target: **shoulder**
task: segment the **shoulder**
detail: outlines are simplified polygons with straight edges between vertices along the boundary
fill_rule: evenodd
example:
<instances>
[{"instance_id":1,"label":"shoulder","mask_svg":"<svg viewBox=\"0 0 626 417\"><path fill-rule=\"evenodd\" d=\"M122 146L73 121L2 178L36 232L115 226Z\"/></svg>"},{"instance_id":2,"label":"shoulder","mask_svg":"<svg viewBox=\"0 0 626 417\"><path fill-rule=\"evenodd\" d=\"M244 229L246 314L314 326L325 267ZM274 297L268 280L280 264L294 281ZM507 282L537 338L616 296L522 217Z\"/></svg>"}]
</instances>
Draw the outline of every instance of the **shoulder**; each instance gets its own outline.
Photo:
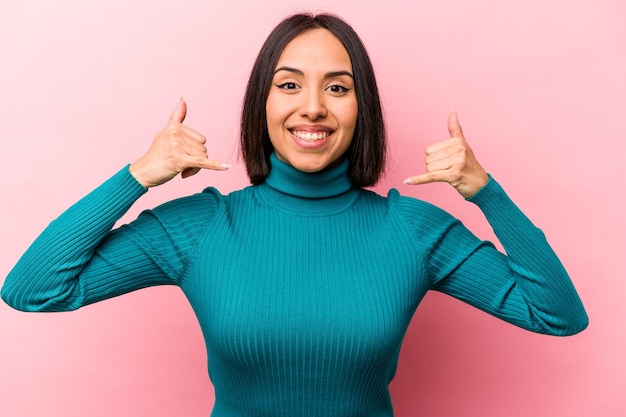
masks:
<instances>
[{"instance_id":1,"label":"shoulder","mask_svg":"<svg viewBox=\"0 0 626 417\"><path fill-rule=\"evenodd\" d=\"M183 217L190 219L196 219L203 220L215 218L218 213L228 213L250 203L255 201L255 186L249 186L226 193L223 193L215 187L207 187L198 193L171 200L158 206L150 211L158 214L176 218Z\"/></svg>"},{"instance_id":2,"label":"shoulder","mask_svg":"<svg viewBox=\"0 0 626 417\"><path fill-rule=\"evenodd\" d=\"M421 253L428 250L429 246L434 245L443 236L454 230L465 228L460 221L444 210L430 203L417 198L403 195L396 189L390 189L385 197L365 190L362 200L366 203L367 210L378 214L374 217L369 213L370 221L381 221L387 231L410 247L412 247Z\"/></svg>"},{"instance_id":3,"label":"shoulder","mask_svg":"<svg viewBox=\"0 0 626 417\"><path fill-rule=\"evenodd\" d=\"M193 230L197 230L198 227L203 228L212 220L221 209L223 205L224 196L216 189L212 187L208 187L201 192L186 196L177 198L170 200L151 209L143 211L133 223L136 226L156 227L172 231Z\"/></svg>"},{"instance_id":4,"label":"shoulder","mask_svg":"<svg viewBox=\"0 0 626 417\"><path fill-rule=\"evenodd\" d=\"M414 227L425 226L439 227L452 222L457 222L459 221L446 211L426 201L413 197L401 195L397 189L390 189L387 195L387 198L390 209L407 222Z\"/></svg>"},{"instance_id":5,"label":"shoulder","mask_svg":"<svg viewBox=\"0 0 626 417\"><path fill-rule=\"evenodd\" d=\"M182 211L188 215L192 215L197 212L201 213L215 210L224 201L224 196L215 187L207 187L201 192L186 196L177 198L166 202L156 207L151 211L163 214L180 214Z\"/></svg>"}]
</instances>

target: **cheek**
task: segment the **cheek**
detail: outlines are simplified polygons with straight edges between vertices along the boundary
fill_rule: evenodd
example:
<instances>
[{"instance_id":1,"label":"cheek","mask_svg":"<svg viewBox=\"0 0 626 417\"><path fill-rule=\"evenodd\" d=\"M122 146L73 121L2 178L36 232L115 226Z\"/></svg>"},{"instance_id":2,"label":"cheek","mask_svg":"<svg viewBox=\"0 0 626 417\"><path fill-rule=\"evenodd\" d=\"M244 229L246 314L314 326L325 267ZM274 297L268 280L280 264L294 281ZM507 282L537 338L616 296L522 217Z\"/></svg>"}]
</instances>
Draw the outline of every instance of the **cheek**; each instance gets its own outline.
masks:
<instances>
[{"instance_id":1,"label":"cheek","mask_svg":"<svg viewBox=\"0 0 626 417\"><path fill-rule=\"evenodd\" d=\"M354 102L344 108L344 111L342 117L344 125L348 129L354 130L356 126L356 123L358 115L358 106L356 100Z\"/></svg>"},{"instance_id":2,"label":"cheek","mask_svg":"<svg viewBox=\"0 0 626 417\"><path fill-rule=\"evenodd\" d=\"M285 104L278 100L277 100L270 95L267 100L266 105L266 117L268 125L271 129L272 124L282 123L285 118L287 111Z\"/></svg>"}]
</instances>

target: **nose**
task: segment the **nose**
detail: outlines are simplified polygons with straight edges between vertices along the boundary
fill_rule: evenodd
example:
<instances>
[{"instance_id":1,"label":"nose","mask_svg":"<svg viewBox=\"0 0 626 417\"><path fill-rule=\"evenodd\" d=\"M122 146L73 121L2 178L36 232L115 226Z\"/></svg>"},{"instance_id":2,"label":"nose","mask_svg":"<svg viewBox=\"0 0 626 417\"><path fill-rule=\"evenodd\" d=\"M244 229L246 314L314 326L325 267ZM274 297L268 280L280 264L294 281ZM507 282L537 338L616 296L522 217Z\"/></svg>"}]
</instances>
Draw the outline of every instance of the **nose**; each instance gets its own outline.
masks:
<instances>
[{"instance_id":1,"label":"nose","mask_svg":"<svg viewBox=\"0 0 626 417\"><path fill-rule=\"evenodd\" d=\"M310 91L302 95L302 102L300 108L300 112L301 116L309 119L310 120L316 120L320 118L324 118L327 114L323 92L314 91Z\"/></svg>"}]
</instances>

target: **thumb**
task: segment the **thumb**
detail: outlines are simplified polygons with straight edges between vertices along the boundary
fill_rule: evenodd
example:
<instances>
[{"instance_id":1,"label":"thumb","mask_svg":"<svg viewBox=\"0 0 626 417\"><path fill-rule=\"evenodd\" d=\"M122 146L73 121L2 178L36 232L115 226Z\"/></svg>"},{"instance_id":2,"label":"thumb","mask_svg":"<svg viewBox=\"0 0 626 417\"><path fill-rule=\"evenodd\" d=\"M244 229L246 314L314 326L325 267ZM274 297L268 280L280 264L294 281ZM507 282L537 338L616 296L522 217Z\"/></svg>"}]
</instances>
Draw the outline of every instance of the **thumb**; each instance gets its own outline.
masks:
<instances>
[{"instance_id":1,"label":"thumb","mask_svg":"<svg viewBox=\"0 0 626 417\"><path fill-rule=\"evenodd\" d=\"M463 134L462 129L459 123L458 116L455 109L453 109L448 116L448 130L451 138L454 137L465 139Z\"/></svg>"},{"instance_id":2,"label":"thumb","mask_svg":"<svg viewBox=\"0 0 626 417\"><path fill-rule=\"evenodd\" d=\"M170 117L170 121L181 123L183 122L186 116L186 114L187 108L186 103L182 97L181 96L178 103L176 108Z\"/></svg>"}]
</instances>

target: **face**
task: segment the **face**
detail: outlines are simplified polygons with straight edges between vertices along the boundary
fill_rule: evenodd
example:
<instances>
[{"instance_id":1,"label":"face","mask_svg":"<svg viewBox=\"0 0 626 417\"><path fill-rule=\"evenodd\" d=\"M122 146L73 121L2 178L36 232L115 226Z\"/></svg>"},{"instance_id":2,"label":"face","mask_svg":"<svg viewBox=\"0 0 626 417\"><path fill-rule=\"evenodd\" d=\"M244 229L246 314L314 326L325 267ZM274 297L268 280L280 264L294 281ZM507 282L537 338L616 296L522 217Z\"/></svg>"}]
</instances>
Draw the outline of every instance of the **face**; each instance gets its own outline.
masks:
<instances>
[{"instance_id":1,"label":"face","mask_svg":"<svg viewBox=\"0 0 626 417\"><path fill-rule=\"evenodd\" d=\"M271 142L279 159L304 172L316 172L335 165L339 162L351 143L355 128L358 109L351 62L348 53L340 41L327 29L313 29L301 34L288 43L278 61L266 104L267 124Z\"/></svg>"}]
</instances>

